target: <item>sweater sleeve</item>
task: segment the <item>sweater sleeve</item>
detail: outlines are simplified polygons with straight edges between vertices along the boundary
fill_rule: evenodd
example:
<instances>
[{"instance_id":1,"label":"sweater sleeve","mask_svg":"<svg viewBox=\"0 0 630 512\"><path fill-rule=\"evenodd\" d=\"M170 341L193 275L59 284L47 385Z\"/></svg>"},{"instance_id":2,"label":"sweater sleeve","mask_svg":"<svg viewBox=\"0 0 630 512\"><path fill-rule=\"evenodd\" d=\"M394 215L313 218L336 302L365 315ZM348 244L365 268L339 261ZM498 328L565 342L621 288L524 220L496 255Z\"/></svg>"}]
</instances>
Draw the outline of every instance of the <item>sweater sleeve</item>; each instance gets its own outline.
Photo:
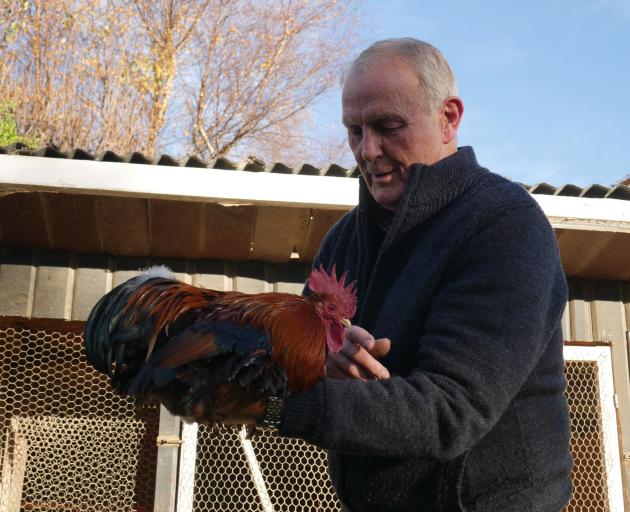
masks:
<instances>
[{"instance_id":1,"label":"sweater sleeve","mask_svg":"<svg viewBox=\"0 0 630 512\"><path fill-rule=\"evenodd\" d=\"M444 275L444 280L433 299L418 347L417 366L409 376L365 383L357 380L322 380L313 389L287 399L281 434L304 439L326 449L342 452L383 457L451 459L471 448L495 425L535 368L547 346L555 337L566 301L566 281L559 259L554 235L542 211L534 203L503 213L470 238L459 250Z\"/></svg>"}]
</instances>

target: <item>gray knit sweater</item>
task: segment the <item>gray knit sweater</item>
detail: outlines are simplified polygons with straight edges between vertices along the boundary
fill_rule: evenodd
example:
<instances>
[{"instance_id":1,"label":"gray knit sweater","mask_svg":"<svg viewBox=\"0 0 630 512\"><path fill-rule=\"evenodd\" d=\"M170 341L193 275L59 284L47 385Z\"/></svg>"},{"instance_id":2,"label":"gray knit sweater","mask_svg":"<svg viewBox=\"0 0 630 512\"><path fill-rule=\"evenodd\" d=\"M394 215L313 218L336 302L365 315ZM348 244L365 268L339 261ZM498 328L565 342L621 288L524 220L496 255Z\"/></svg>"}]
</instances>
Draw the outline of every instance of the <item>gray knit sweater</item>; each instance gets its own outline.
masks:
<instances>
[{"instance_id":1,"label":"gray knit sweater","mask_svg":"<svg viewBox=\"0 0 630 512\"><path fill-rule=\"evenodd\" d=\"M432 166L415 165L407 189L386 231L378 227L386 213L375 203L362 183L359 205L342 218L326 236L315 264L348 272L358 283L359 307L353 322L378 336L392 339L391 351L381 360L393 376L386 381L322 380L313 389L287 399L280 434L304 439L328 450L332 478L338 495L347 511L417 511L550 512L562 510L571 494L568 409L563 393L565 388L560 320L566 301L566 284L552 231L542 211L523 188L478 166L472 148L466 147Z\"/></svg>"}]
</instances>

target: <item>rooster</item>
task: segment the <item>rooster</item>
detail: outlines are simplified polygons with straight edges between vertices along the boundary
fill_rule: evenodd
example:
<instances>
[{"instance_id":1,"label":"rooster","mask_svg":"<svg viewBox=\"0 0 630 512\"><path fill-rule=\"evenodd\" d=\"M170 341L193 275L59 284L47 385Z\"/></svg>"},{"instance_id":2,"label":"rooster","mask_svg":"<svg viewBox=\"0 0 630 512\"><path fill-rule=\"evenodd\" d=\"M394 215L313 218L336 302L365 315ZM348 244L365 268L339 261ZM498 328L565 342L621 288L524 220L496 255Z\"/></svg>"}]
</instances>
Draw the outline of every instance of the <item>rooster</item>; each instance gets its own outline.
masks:
<instances>
[{"instance_id":1,"label":"rooster","mask_svg":"<svg viewBox=\"0 0 630 512\"><path fill-rule=\"evenodd\" d=\"M124 282L105 295L93 308L84 330L87 358L96 369L110 377L112 386L120 393L147 399L156 398L174 414L208 424L220 423L225 419L224 411L246 406L268 397L283 397L308 389L325 376L326 354L338 352L343 344L344 332L355 312L357 299L353 283L346 285L347 272L337 279L334 266L330 275L321 267L312 271L307 282L311 293L305 296L283 293L246 294L238 292L224 292L196 287L177 281L166 267L154 267L143 274Z\"/></svg>"}]
</instances>

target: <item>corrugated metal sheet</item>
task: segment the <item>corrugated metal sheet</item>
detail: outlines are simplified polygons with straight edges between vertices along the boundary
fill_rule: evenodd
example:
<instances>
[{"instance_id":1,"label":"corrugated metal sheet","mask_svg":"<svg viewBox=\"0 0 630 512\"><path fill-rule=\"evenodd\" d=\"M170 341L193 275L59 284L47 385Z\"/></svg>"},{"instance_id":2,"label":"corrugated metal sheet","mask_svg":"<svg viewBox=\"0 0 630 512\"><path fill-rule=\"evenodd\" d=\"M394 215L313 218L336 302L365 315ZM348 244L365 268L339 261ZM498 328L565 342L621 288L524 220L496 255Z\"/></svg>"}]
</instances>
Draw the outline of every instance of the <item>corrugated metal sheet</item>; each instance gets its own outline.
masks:
<instances>
[{"instance_id":1,"label":"corrugated metal sheet","mask_svg":"<svg viewBox=\"0 0 630 512\"><path fill-rule=\"evenodd\" d=\"M179 160L165 154L151 158L137 152L124 155L120 155L111 151L107 151L94 155L80 149L76 149L69 151L60 151L51 147L44 147L36 149L31 149L20 143L8 146L0 147L0 154L18 155L80 160L86 160L110 162L133 163L147 165L153 165L231 170L257 172L269 172L283 174L292 174L313 175L337 177L354 177L358 176L357 168L349 169L333 164L319 168L307 163L297 168L290 167L283 163L267 164L259 158L252 156L239 162L235 162L224 157L217 158L207 162L202 160L196 156L192 156Z\"/></svg>"}]
</instances>

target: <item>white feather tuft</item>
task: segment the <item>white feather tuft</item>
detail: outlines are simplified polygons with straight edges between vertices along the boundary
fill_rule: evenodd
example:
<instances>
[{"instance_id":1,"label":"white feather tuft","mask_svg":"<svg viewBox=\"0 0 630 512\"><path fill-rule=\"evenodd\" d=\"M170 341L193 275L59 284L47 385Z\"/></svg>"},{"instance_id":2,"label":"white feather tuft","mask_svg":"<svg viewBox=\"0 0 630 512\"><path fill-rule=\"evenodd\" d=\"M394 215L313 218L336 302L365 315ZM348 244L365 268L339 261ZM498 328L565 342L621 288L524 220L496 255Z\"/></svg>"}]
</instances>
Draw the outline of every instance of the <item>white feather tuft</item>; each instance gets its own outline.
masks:
<instances>
[{"instance_id":1,"label":"white feather tuft","mask_svg":"<svg viewBox=\"0 0 630 512\"><path fill-rule=\"evenodd\" d=\"M138 282L139 285L149 279L156 278L161 278L175 280L176 278L170 269L164 265L158 265L143 269L140 271L143 272L139 277Z\"/></svg>"}]
</instances>

